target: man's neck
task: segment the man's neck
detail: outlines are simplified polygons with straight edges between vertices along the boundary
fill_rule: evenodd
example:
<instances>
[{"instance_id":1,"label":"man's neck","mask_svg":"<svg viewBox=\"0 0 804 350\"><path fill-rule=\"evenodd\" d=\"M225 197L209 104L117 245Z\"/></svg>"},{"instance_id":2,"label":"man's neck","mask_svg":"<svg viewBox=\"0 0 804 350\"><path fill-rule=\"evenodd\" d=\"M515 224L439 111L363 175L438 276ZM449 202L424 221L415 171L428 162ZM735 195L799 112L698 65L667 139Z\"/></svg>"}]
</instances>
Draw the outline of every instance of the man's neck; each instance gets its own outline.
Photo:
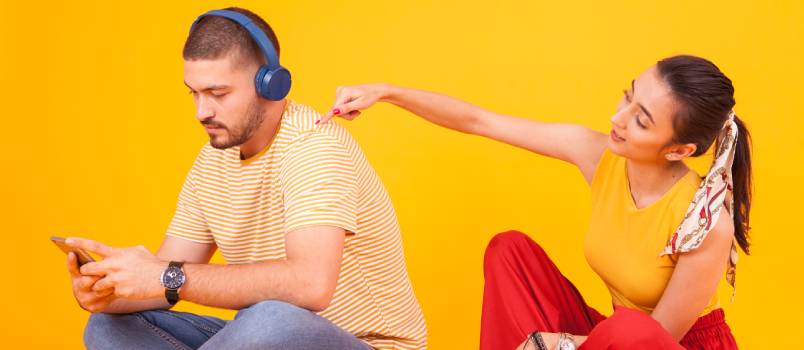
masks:
<instances>
[{"instance_id":1,"label":"man's neck","mask_svg":"<svg viewBox=\"0 0 804 350\"><path fill-rule=\"evenodd\" d=\"M272 143L280 124L282 115L288 102L287 98L277 103L272 103L267 106L265 110L265 115L263 121L259 127L254 133L248 141L240 145L240 159L248 159L255 155Z\"/></svg>"}]
</instances>

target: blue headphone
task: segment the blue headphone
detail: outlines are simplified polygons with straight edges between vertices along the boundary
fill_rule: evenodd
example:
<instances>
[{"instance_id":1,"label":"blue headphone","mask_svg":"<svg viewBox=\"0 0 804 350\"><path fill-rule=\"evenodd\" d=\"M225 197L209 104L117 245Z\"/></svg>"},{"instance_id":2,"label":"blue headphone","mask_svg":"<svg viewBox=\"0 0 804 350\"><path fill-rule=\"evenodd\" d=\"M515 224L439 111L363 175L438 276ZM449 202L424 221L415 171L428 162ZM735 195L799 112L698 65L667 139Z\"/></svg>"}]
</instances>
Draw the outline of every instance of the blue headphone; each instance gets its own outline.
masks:
<instances>
[{"instance_id":1,"label":"blue headphone","mask_svg":"<svg viewBox=\"0 0 804 350\"><path fill-rule=\"evenodd\" d=\"M278 101L284 98L289 92L291 85L291 76L289 71L280 65L276 51L272 43L263 31L247 16L237 12L228 10L212 10L198 17L190 28L190 32L202 18L208 16L217 16L226 18L235 22L244 28L250 35L260 48L263 54L268 59L268 64L261 66L257 72L255 79L255 85L257 94L266 99L274 101Z\"/></svg>"}]
</instances>

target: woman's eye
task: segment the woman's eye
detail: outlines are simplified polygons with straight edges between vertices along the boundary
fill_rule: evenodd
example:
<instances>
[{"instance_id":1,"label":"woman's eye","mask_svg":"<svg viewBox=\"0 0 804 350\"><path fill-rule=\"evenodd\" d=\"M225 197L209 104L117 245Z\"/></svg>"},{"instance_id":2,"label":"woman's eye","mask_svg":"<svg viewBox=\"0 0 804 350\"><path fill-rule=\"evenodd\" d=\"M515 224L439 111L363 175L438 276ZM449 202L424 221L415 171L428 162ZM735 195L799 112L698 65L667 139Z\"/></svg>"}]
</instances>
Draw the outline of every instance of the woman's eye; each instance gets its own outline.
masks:
<instances>
[{"instance_id":1,"label":"woman's eye","mask_svg":"<svg viewBox=\"0 0 804 350\"><path fill-rule=\"evenodd\" d=\"M643 129L646 129L646 126L640 121L639 114L638 113L635 117L635 120L639 127Z\"/></svg>"}]
</instances>

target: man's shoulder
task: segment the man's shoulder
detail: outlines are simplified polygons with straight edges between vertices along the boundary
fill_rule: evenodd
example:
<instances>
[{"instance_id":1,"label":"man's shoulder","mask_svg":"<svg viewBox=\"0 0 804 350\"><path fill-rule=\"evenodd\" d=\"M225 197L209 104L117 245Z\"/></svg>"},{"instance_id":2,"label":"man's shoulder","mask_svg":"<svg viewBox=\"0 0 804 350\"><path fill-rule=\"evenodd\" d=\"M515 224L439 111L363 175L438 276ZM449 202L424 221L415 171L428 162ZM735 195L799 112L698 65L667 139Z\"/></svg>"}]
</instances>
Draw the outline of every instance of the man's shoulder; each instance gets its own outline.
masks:
<instances>
[{"instance_id":1,"label":"man's shoulder","mask_svg":"<svg viewBox=\"0 0 804 350\"><path fill-rule=\"evenodd\" d=\"M319 140L325 140L343 145L351 141L351 137L347 130L337 123L333 121L323 124L315 123L323 116L312 107L292 101L289 101L288 111L283 119L283 128L287 128L290 145L297 145L306 141Z\"/></svg>"},{"instance_id":2,"label":"man's shoulder","mask_svg":"<svg viewBox=\"0 0 804 350\"><path fill-rule=\"evenodd\" d=\"M283 127L297 134L311 131L316 129L317 126L316 121L321 118L321 115L312 107L289 99L287 109L282 119L282 127Z\"/></svg>"}]
</instances>

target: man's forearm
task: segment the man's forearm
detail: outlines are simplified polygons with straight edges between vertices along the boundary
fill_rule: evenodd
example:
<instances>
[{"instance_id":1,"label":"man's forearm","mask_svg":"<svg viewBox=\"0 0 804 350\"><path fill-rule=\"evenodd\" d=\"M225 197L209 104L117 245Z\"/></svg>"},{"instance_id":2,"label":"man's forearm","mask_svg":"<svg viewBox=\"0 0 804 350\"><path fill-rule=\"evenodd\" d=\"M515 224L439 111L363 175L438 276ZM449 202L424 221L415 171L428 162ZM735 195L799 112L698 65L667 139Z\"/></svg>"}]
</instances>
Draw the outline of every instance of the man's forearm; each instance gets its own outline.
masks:
<instances>
[{"instance_id":1,"label":"man's forearm","mask_svg":"<svg viewBox=\"0 0 804 350\"><path fill-rule=\"evenodd\" d=\"M281 300L295 305L313 310L320 310L326 307L329 299L308 282L307 274L294 272L294 267L284 259L257 263L237 265L195 264L184 264L187 279L180 291L180 299L208 306L238 310L268 299ZM118 314L158 309L169 309L171 306L164 296L151 299L139 300L115 299L103 312Z\"/></svg>"},{"instance_id":2,"label":"man's forearm","mask_svg":"<svg viewBox=\"0 0 804 350\"><path fill-rule=\"evenodd\" d=\"M138 300L116 299L109 304L102 312L106 313L119 314L130 313L149 310L162 309L168 309L171 307L164 297L154 299Z\"/></svg>"},{"instance_id":3,"label":"man's forearm","mask_svg":"<svg viewBox=\"0 0 804 350\"><path fill-rule=\"evenodd\" d=\"M328 307L335 292L340 272L345 236L344 229L334 226L311 226L297 229L286 234L286 258L238 265L220 265L200 263L201 259L193 259L184 264L185 283L179 288L179 298L199 304L214 307L239 310L265 300L278 300L314 311L321 311ZM123 313L151 309L168 308L164 288L158 279L168 266L167 260L188 261L172 253L160 258L142 246L126 248L113 248L93 241L73 238L74 247L96 252L105 257L101 261L84 264L76 274L101 277L90 288L97 293L111 288L114 292L113 297L121 300L105 301L109 305L102 311L112 313ZM137 303L130 300L142 300Z\"/></svg>"},{"instance_id":4,"label":"man's forearm","mask_svg":"<svg viewBox=\"0 0 804 350\"><path fill-rule=\"evenodd\" d=\"M315 283L315 274L310 271L305 271L303 267L294 265L286 260L274 260L257 263L232 265L202 264L184 264L187 279L180 291L180 299L208 306L236 310L244 308L265 300L279 300L315 311L322 310L327 307L332 296L332 292L320 287L320 283Z\"/></svg>"}]
</instances>

